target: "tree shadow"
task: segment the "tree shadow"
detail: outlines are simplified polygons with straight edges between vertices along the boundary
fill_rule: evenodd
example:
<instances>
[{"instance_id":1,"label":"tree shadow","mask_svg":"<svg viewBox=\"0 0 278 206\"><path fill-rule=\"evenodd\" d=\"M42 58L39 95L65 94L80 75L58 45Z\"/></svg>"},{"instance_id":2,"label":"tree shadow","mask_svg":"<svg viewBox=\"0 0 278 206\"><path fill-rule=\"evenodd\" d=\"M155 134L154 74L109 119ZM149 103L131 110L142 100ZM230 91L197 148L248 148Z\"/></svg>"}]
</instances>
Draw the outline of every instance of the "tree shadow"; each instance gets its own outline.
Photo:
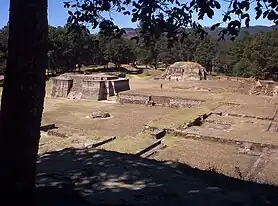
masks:
<instances>
[{"instance_id":1,"label":"tree shadow","mask_svg":"<svg viewBox=\"0 0 278 206\"><path fill-rule=\"evenodd\" d=\"M38 158L37 169L37 186L42 190L45 188L52 188L49 198L55 201L64 197L68 201L73 205L75 200L83 200L75 193L67 192L68 196L56 194L61 194L57 188L63 188L63 191L76 191L84 197L87 201L75 205L87 205L88 201L97 205L151 205L155 204L160 205L218 206L243 205L257 206L268 205L278 205L278 188L274 186L266 185L244 181L229 177L210 171L203 171L192 168L184 164L169 162L161 162L154 160L140 158L139 156L128 154L123 154L111 151L67 148L63 150L44 154ZM71 201L74 195L69 194L74 194L79 197ZM72 190L68 190L64 188L72 188Z\"/></svg>"},{"instance_id":2,"label":"tree shadow","mask_svg":"<svg viewBox=\"0 0 278 206\"><path fill-rule=\"evenodd\" d=\"M44 125L40 127L40 130L46 132L50 130L57 129L59 128L53 123L51 124Z\"/></svg>"}]
</instances>

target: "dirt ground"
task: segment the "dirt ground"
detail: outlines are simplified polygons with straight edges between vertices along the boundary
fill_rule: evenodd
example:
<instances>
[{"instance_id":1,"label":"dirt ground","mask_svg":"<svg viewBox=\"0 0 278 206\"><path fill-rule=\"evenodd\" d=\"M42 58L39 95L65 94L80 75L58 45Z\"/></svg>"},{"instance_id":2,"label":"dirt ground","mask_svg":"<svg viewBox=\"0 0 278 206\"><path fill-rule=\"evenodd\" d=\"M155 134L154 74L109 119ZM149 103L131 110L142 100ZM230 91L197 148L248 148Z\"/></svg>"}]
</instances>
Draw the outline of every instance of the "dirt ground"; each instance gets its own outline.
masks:
<instances>
[{"instance_id":1,"label":"dirt ground","mask_svg":"<svg viewBox=\"0 0 278 206\"><path fill-rule=\"evenodd\" d=\"M131 137L134 136L142 130L144 124L160 119L167 114L174 112L176 110L169 108L162 108L158 107L154 108L148 107L141 105L124 105L112 103L106 103L91 101L55 99L47 98L45 100L45 110L43 116L43 124L50 124L54 123L58 127L57 131L71 135L78 135L90 137L97 137L118 136L123 137L127 136ZM89 116L96 111L108 112L112 117L105 119L93 119Z\"/></svg>"},{"instance_id":2,"label":"dirt ground","mask_svg":"<svg viewBox=\"0 0 278 206\"><path fill-rule=\"evenodd\" d=\"M135 154L153 144L157 141L152 135L150 131L146 130L146 126L174 131L163 137L161 143L165 147L155 147L149 158L158 161L172 161L187 165L191 167L215 172L240 179L278 185L278 173L277 169L278 161L278 125L277 120L278 98L246 95L235 93L240 82L227 82L218 80L181 82L156 80L130 76L131 93L154 95L175 96L206 100L197 107L177 109L157 106L151 107L143 105L78 100L60 99L54 99L49 96L50 87L48 83L42 125L55 124L56 128L52 131L66 135L66 137L50 136L43 132L40 144L40 155L54 151L59 152L66 148L87 149L89 145L103 141L116 135L116 139L98 147L97 150L111 152L117 152L125 154ZM183 127L200 115L206 114L215 113L206 118L200 126ZM110 113L111 117L106 119L93 119L89 116L95 111L101 111ZM125 185L119 184L114 187L119 188ZM103 188L111 187L111 183ZM159 88L162 83L164 88Z\"/></svg>"}]
</instances>

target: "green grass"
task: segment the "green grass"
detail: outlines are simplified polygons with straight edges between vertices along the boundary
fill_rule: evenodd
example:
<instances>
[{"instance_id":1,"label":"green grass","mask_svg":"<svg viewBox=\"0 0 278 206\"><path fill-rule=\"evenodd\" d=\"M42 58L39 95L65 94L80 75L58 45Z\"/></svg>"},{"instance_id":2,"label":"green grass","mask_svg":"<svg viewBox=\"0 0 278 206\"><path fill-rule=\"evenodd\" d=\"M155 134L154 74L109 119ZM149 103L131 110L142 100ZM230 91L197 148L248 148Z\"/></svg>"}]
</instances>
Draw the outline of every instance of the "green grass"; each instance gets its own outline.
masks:
<instances>
[{"instance_id":1,"label":"green grass","mask_svg":"<svg viewBox=\"0 0 278 206\"><path fill-rule=\"evenodd\" d=\"M164 72L163 70L157 69L158 70L150 69L145 69L143 73L141 74L135 75L127 74L126 77L129 78L134 78L147 79L151 79L156 76L161 76Z\"/></svg>"},{"instance_id":2,"label":"green grass","mask_svg":"<svg viewBox=\"0 0 278 206\"><path fill-rule=\"evenodd\" d=\"M149 126L163 128L169 128L176 129L180 126L193 120L198 116L203 114L211 112L213 107L216 105L212 104L205 104L207 103L200 105L199 107L195 107L189 108L179 109L174 112L171 113L156 121L150 123Z\"/></svg>"},{"instance_id":3,"label":"green grass","mask_svg":"<svg viewBox=\"0 0 278 206\"><path fill-rule=\"evenodd\" d=\"M102 65L97 65L99 66L93 65L91 66L83 66L81 69L81 71L92 70L96 70L97 72L98 69L102 69L105 67Z\"/></svg>"},{"instance_id":4,"label":"green grass","mask_svg":"<svg viewBox=\"0 0 278 206\"><path fill-rule=\"evenodd\" d=\"M165 72L162 70L158 70L160 69L155 70L153 69L151 70L143 70L145 71L141 74L138 75L141 76L151 76L149 77L159 76L163 74Z\"/></svg>"}]
</instances>

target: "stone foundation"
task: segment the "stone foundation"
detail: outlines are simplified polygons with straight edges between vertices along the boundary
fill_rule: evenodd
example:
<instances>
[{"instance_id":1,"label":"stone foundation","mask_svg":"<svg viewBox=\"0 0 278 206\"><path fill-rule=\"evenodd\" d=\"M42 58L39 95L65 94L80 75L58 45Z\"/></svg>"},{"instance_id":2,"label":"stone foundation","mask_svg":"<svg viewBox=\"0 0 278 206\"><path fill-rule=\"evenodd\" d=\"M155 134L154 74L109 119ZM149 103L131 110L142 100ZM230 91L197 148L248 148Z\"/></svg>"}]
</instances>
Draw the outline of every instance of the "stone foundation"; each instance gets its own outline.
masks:
<instances>
[{"instance_id":1,"label":"stone foundation","mask_svg":"<svg viewBox=\"0 0 278 206\"><path fill-rule=\"evenodd\" d=\"M107 89L104 81L98 80L84 80L82 83L82 87L81 98L79 99L88 99L103 100L107 99Z\"/></svg>"},{"instance_id":2,"label":"stone foundation","mask_svg":"<svg viewBox=\"0 0 278 206\"><path fill-rule=\"evenodd\" d=\"M52 78L52 82L51 95L53 97L67 97L73 85L73 81L72 79L55 77L56 78Z\"/></svg>"},{"instance_id":3,"label":"stone foundation","mask_svg":"<svg viewBox=\"0 0 278 206\"><path fill-rule=\"evenodd\" d=\"M153 105L162 106L176 108L188 108L200 105L201 103L205 101L205 100L196 99L192 99L175 97L166 96L150 95L152 96L129 93L119 93L118 100L120 103L124 104L128 103L129 104L148 104L150 101Z\"/></svg>"},{"instance_id":4,"label":"stone foundation","mask_svg":"<svg viewBox=\"0 0 278 206\"><path fill-rule=\"evenodd\" d=\"M129 80L127 79L115 79L117 80L112 80L111 82L114 90L114 94L115 92L116 94L120 92L130 90L129 84Z\"/></svg>"},{"instance_id":5,"label":"stone foundation","mask_svg":"<svg viewBox=\"0 0 278 206\"><path fill-rule=\"evenodd\" d=\"M165 79L170 80L180 80L184 81L189 80L199 80L206 79L207 73L204 67L203 67L199 64L195 62L177 62L169 66L169 67L166 72L166 76Z\"/></svg>"},{"instance_id":6,"label":"stone foundation","mask_svg":"<svg viewBox=\"0 0 278 206\"><path fill-rule=\"evenodd\" d=\"M278 87L278 82L270 81L257 81L254 86L253 86L249 92L250 94L257 95L261 95L272 96L277 97Z\"/></svg>"},{"instance_id":7,"label":"stone foundation","mask_svg":"<svg viewBox=\"0 0 278 206\"><path fill-rule=\"evenodd\" d=\"M209 76L209 79L212 80L236 82L239 82L239 85L236 91L234 91L242 94L257 95L269 96L278 97L278 82L266 80L259 80L257 81L253 78L234 77L224 76Z\"/></svg>"},{"instance_id":8,"label":"stone foundation","mask_svg":"<svg viewBox=\"0 0 278 206\"><path fill-rule=\"evenodd\" d=\"M58 77L51 78L52 82L51 95L53 97L61 97L73 99L85 99L102 100L106 100L110 97L117 95L119 92L123 91L130 90L129 84L129 80L124 78L119 78L114 76L101 74L91 75L86 75L66 73Z\"/></svg>"}]
</instances>

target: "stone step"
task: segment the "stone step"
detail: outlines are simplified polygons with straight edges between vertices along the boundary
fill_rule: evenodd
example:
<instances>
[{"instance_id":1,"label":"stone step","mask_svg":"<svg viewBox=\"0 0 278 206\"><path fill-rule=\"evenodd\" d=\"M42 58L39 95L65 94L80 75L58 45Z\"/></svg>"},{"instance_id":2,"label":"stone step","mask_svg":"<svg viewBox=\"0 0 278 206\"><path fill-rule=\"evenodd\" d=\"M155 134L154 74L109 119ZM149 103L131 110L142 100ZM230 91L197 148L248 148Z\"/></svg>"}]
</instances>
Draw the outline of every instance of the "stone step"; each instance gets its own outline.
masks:
<instances>
[{"instance_id":1,"label":"stone step","mask_svg":"<svg viewBox=\"0 0 278 206\"><path fill-rule=\"evenodd\" d=\"M167 146L168 145L166 145L162 143L163 144L161 144L147 152L141 155L142 158L149 158L154 155L161 150L165 149Z\"/></svg>"}]
</instances>

